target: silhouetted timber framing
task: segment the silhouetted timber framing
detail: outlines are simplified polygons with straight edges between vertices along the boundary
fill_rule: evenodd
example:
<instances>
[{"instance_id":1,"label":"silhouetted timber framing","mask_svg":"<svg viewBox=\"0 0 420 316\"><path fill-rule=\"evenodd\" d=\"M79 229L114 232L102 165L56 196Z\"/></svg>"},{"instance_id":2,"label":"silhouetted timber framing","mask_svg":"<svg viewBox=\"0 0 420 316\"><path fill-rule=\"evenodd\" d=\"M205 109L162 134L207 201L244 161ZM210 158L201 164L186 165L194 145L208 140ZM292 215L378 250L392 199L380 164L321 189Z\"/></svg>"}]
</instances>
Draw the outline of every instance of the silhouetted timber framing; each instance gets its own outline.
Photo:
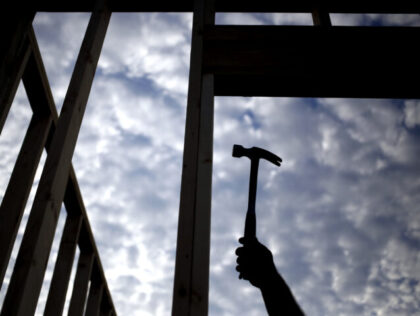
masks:
<instances>
[{"instance_id":1,"label":"silhouetted timber framing","mask_svg":"<svg viewBox=\"0 0 420 316\"><path fill-rule=\"evenodd\" d=\"M257 1L253 0L232 0L226 1L220 0L215 2L215 8L216 12L286 12L298 13L303 12L311 13L316 9L321 8L327 13L420 13L420 5L417 1L405 0L375 3L361 0L345 0L341 1L329 0L318 0L314 1L308 0L284 1L261 0ZM174 1L170 0L142 1L120 0L109 0L108 5L111 11L116 12L193 12L195 9L195 0L182 0ZM93 10L95 4L95 0L64 0L60 1L50 0L37 0L33 6L38 11L65 12L89 12Z\"/></svg>"},{"instance_id":2,"label":"silhouetted timber framing","mask_svg":"<svg viewBox=\"0 0 420 316\"><path fill-rule=\"evenodd\" d=\"M18 259L4 303L1 315L30 315L35 310L57 221L56 216L63 202L68 213L46 307L46 315L60 315L62 311L72 267L67 263L73 259L78 246L80 254L70 305L70 315L81 315L86 302L89 314L116 315L72 165L71 159L111 12L193 12L193 22L189 84L174 288L172 315L207 315L210 241L212 158L214 96L268 96L378 98L420 98L420 87L412 75L420 70L418 60L420 27L340 27L331 25L330 13L391 13L420 14L420 2L408 0L378 3L362 1L337 1L205 0L170 0L142 1L120 0L20 0L0 3L0 133L8 114L19 83L22 79L33 111L33 115L0 208L0 279L2 283L28 196L43 149L47 149L48 155ZM31 24L37 11L62 12L93 12L65 101L66 115L58 117L33 30ZM215 12L311 12L315 26L215 26ZM40 264L35 267L30 266L31 260Z\"/></svg>"}]
</instances>

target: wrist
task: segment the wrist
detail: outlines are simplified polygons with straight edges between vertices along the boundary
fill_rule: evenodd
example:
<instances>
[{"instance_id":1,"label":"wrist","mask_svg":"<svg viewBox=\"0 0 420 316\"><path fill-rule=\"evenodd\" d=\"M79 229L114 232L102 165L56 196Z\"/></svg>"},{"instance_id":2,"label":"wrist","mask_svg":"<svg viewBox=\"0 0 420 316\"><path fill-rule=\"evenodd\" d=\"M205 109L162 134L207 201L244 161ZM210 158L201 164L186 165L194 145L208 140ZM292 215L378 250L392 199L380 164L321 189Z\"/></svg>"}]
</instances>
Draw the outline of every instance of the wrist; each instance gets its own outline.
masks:
<instances>
[{"instance_id":1,"label":"wrist","mask_svg":"<svg viewBox=\"0 0 420 316\"><path fill-rule=\"evenodd\" d=\"M290 289L283 279L280 274L279 275L276 270L276 274L271 278L269 282L264 283L260 288L265 304L270 315L280 315L276 312L284 311L286 316L287 315L299 316L304 315L296 301Z\"/></svg>"},{"instance_id":2,"label":"wrist","mask_svg":"<svg viewBox=\"0 0 420 316\"><path fill-rule=\"evenodd\" d=\"M287 286L284 281L280 274L275 270L273 271L268 272L264 278L264 280L261 284L260 289L263 291L275 289L278 290L283 290L285 286L287 289Z\"/></svg>"}]
</instances>

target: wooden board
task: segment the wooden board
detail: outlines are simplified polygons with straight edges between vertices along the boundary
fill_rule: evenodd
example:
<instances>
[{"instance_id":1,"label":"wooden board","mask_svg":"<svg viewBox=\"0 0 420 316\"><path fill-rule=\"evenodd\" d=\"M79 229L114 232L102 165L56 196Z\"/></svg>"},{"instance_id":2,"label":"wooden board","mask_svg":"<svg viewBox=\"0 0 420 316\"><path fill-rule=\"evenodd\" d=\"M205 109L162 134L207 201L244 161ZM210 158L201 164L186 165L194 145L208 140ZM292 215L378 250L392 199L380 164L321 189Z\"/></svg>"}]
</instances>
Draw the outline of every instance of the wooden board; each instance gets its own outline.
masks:
<instances>
[{"instance_id":1,"label":"wooden board","mask_svg":"<svg viewBox=\"0 0 420 316\"><path fill-rule=\"evenodd\" d=\"M27 32L35 15L34 11L17 12L16 10L7 10L4 3L0 5L0 35L2 40L0 44L0 135L2 130L12 103L26 64L30 54L30 50L27 39Z\"/></svg>"},{"instance_id":2,"label":"wooden board","mask_svg":"<svg viewBox=\"0 0 420 316\"><path fill-rule=\"evenodd\" d=\"M0 284L2 284L19 227L30 192L38 165L51 125L51 117L43 115L33 115L17 159L8 185L1 203L0 212Z\"/></svg>"},{"instance_id":3,"label":"wooden board","mask_svg":"<svg viewBox=\"0 0 420 316\"><path fill-rule=\"evenodd\" d=\"M110 17L110 12L102 8L93 13L87 29L58 122L40 181L19 252L4 303L1 315L28 315L34 313L42 283L54 235L59 213L64 196L71 164L71 160L88 97L108 24Z\"/></svg>"},{"instance_id":4,"label":"wooden board","mask_svg":"<svg viewBox=\"0 0 420 316\"><path fill-rule=\"evenodd\" d=\"M65 302L68 287L72 269L81 227L83 220L82 215L77 216L67 216L62 237L61 240L53 275L44 312L44 316L54 316L62 314Z\"/></svg>"},{"instance_id":5,"label":"wooden board","mask_svg":"<svg viewBox=\"0 0 420 316\"><path fill-rule=\"evenodd\" d=\"M420 45L416 39L420 37L420 28L388 27L321 27L299 26L216 26L205 29L204 60L204 71L215 74L215 94L221 96L258 96L323 97L378 98L420 98L419 79L414 74L420 73L420 64L417 59L420 54Z\"/></svg>"},{"instance_id":6,"label":"wooden board","mask_svg":"<svg viewBox=\"0 0 420 316\"><path fill-rule=\"evenodd\" d=\"M209 262L210 244L211 183L212 176L213 126L213 76L203 75L202 68L203 37L202 32L204 25L214 24L214 10L212 6L212 1L204 1L196 0L194 13L190 70L184 150L178 230L172 315L207 315L208 309Z\"/></svg>"},{"instance_id":7,"label":"wooden board","mask_svg":"<svg viewBox=\"0 0 420 316\"><path fill-rule=\"evenodd\" d=\"M81 252L79 257L75 279L71 298L69 308L68 316L79 316L83 315L88 290L89 282L91 277L92 269L94 261L94 257L93 253L87 253Z\"/></svg>"},{"instance_id":8,"label":"wooden board","mask_svg":"<svg viewBox=\"0 0 420 316\"><path fill-rule=\"evenodd\" d=\"M100 278L96 277L95 276L95 271L93 271L90 286L86 310L85 314L91 316L99 316L100 311L103 297L104 287L103 283L101 282ZM94 269L96 269L95 266L94 264Z\"/></svg>"},{"instance_id":9,"label":"wooden board","mask_svg":"<svg viewBox=\"0 0 420 316\"><path fill-rule=\"evenodd\" d=\"M370 2L359 0L345 0L341 1L333 0L322 1L327 12L342 13L420 13L420 5L418 1L407 0L374 2ZM314 1L308 0L288 1L256 0L218 0L215 5L217 12L306 12L311 13L314 6ZM109 6L112 11L119 12L193 12L194 0L176 0L142 1L120 0L109 0ZM75 12L84 11L92 11L94 4L94 0L64 0L60 1L52 0L38 0L36 5L37 11L71 11Z\"/></svg>"}]
</instances>

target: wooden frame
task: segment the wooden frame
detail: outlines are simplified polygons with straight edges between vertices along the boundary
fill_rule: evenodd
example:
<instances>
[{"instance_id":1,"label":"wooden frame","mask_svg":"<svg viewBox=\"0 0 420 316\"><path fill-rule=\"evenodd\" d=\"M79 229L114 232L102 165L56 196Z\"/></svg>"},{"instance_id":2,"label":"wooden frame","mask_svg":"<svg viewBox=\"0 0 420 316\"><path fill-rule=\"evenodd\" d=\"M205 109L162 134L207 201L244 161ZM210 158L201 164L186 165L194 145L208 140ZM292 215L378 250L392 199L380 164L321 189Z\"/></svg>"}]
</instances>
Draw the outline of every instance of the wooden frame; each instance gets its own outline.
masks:
<instances>
[{"instance_id":1,"label":"wooden frame","mask_svg":"<svg viewBox=\"0 0 420 316\"><path fill-rule=\"evenodd\" d=\"M25 33L19 37L23 44L19 46L25 47L25 61L20 60L19 71L13 78L18 82L23 72L23 80L34 114L0 208L1 230L0 246L1 250L1 282L4 275L33 179L43 147L47 149L48 155L41 181L35 200L26 231L2 309L1 315L29 315L34 313L48 258L59 210L63 199L68 215L48 299L45 314L60 315L62 311L75 251L78 244L83 256L87 252L96 258L95 273L97 282L102 288L102 300L106 309L102 312L116 315L93 238L75 175L71 165L71 158L83 114L81 110L86 104L111 12L102 6L94 10L81 50L67 97L66 114L58 117L33 30L28 26L27 32L10 30L17 34ZM11 89L9 84L2 87L1 95L8 95L1 103L2 114L7 115L10 95L14 95L16 82ZM49 206L44 203L51 203L54 199L45 200L45 196L55 196L55 203ZM78 121L71 118L78 116ZM73 125L68 125L65 119Z\"/></svg>"},{"instance_id":2,"label":"wooden frame","mask_svg":"<svg viewBox=\"0 0 420 316\"><path fill-rule=\"evenodd\" d=\"M213 0L147 1L107 0L85 0L63 1L41 0L27 2L22 0L20 4L27 10L21 11L1 5L0 28L4 45L0 46L0 133L4 124L19 83L22 77L33 112L32 118L0 208L0 279L2 283L21 219L43 149L47 149L48 155L4 304L1 315L31 315L35 310L47 263L60 209L63 202L68 213L44 315L57 315L62 313L75 254L78 246L80 253L68 315L82 315L86 304L89 315L116 315L72 165L71 160L111 12L193 12L193 24L190 69L175 274L172 315L207 315L208 306L213 128L214 96L260 96L420 98L420 90L410 74L420 70L417 60L420 50L417 40L420 34L420 28L400 28L335 27L331 25L330 13L420 13L420 3L407 0L390 3L368 4L364 1L291 1L247 0L217 1ZM58 117L31 24L36 11L93 12L63 106L62 114ZM215 12L306 12L312 14L315 27L291 26L214 26ZM360 72L371 69L371 76L361 77Z\"/></svg>"},{"instance_id":3,"label":"wooden frame","mask_svg":"<svg viewBox=\"0 0 420 316\"><path fill-rule=\"evenodd\" d=\"M215 1L215 12L303 12L312 13L314 9L322 7L325 12L334 13L420 13L420 5L417 1L405 0L390 2L373 3L360 0L346 0L340 1L328 0L310 1L312 0L282 1L262 0L258 1L248 0L230 0L228 1ZM194 0L182 0L174 1L170 0L148 1L108 0L109 9L114 12L194 12ZM59 2L52 0L39 0L34 4L36 11L67 12L93 11L95 0L64 0Z\"/></svg>"}]
</instances>

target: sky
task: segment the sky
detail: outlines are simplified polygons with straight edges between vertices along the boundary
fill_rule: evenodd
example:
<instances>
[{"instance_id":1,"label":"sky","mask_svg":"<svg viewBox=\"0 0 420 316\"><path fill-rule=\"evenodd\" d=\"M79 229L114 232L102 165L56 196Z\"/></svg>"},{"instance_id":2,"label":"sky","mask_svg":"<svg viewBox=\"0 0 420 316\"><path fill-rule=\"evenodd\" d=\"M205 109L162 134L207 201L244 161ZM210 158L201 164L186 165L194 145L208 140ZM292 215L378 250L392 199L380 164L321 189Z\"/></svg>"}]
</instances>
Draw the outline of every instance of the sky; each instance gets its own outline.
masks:
<instances>
[{"instance_id":1,"label":"sky","mask_svg":"<svg viewBox=\"0 0 420 316\"><path fill-rule=\"evenodd\" d=\"M246 281L237 279L235 250L243 232L248 193L249 161L231 157L233 144L262 147L280 156L284 160L280 169L265 161L260 164L257 204L257 236L273 253L276 266L291 288L297 300L307 315L420 315L420 136L420 101L408 100L268 98L216 97L215 102L214 149L209 314L216 316L245 315L265 315L261 294ZM73 159L74 166L115 307L119 315L169 315L171 309L189 64L192 14L147 14L119 13L112 16ZM57 108L60 110L89 17L86 13L37 13L34 26ZM3 195L31 114L24 89L21 84L0 139L0 199ZM217 14L217 24L289 24L312 25L311 16L306 14ZM419 15L332 15L333 25L395 25L420 26ZM37 313L42 314L65 217L64 208L61 213ZM27 207L6 277L6 284L11 273L29 211ZM44 153L28 205L32 201L45 157ZM0 291L0 304L4 298L6 286Z\"/></svg>"}]
</instances>

